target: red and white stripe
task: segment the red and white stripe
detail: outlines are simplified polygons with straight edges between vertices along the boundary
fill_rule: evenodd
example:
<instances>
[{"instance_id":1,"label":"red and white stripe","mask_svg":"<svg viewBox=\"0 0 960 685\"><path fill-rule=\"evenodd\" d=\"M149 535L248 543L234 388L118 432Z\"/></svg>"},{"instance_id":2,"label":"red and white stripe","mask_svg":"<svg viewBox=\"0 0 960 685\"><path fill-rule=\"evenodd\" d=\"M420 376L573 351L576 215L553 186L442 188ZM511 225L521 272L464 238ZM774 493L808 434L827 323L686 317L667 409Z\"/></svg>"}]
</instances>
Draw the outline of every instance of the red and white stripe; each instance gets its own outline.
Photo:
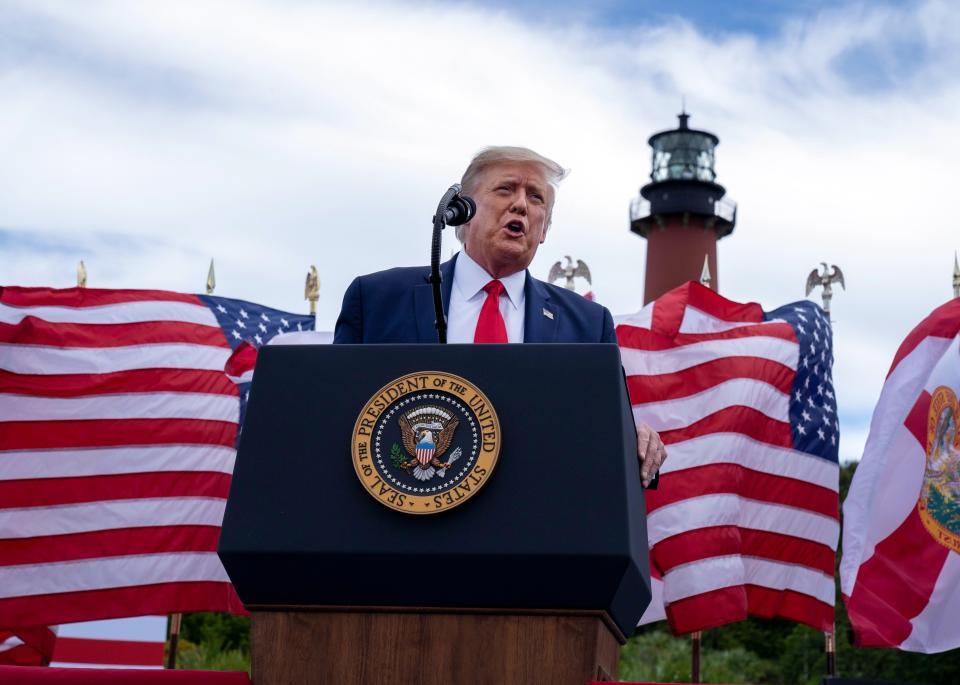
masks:
<instances>
[{"instance_id":1,"label":"red and white stripe","mask_svg":"<svg viewBox=\"0 0 960 685\"><path fill-rule=\"evenodd\" d=\"M66 624L59 626L50 667L63 667L161 669L164 665L164 651L168 619L164 616L142 616L136 617Z\"/></svg>"},{"instance_id":2,"label":"red and white stripe","mask_svg":"<svg viewBox=\"0 0 960 685\"><path fill-rule=\"evenodd\" d=\"M231 350L211 310L195 296L161 291L26 288L8 287L0 290L0 626L45 625L118 617L202 610L243 611L215 552L234 461L239 405L237 388L222 372Z\"/></svg>"},{"instance_id":3,"label":"red and white stripe","mask_svg":"<svg viewBox=\"0 0 960 685\"><path fill-rule=\"evenodd\" d=\"M960 554L949 546L938 543L923 525L917 507L924 479L928 433L928 416L932 395L938 387L947 387L960 397L960 299L955 299L936 309L908 335L896 354L873 415L865 449L844 504L844 553L840 565L841 587L858 645L873 647L898 647L905 650L929 653L960 648Z\"/></svg>"},{"instance_id":4,"label":"red and white stripe","mask_svg":"<svg viewBox=\"0 0 960 685\"><path fill-rule=\"evenodd\" d=\"M744 619L748 615L785 617L825 630L832 630L834 603L834 562L839 532L838 465L793 449L789 419L789 397L799 358L798 344L790 324L766 320L759 305L734 303L697 284L689 283L668 293L635 315L618 318L617 334L636 420L657 429L669 451L657 490L646 491L654 599L640 623L668 619L674 633L686 633Z\"/></svg>"},{"instance_id":5,"label":"red and white stripe","mask_svg":"<svg viewBox=\"0 0 960 685\"><path fill-rule=\"evenodd\" d=\"M48 663L54 650L55 641L57 637L56 627L36 626L14 629L0 629L0 665L31 666L42 666Z\"/></svg>"}]
</instances>

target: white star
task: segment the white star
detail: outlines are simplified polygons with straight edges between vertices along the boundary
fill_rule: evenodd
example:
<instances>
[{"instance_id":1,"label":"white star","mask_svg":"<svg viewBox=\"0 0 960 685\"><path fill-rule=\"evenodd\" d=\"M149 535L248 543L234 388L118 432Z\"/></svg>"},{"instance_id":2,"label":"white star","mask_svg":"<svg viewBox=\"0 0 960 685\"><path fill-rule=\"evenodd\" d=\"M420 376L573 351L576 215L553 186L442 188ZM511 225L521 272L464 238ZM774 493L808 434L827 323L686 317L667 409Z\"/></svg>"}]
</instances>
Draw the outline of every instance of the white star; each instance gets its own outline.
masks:
<instances>
[{"instance_id":1,"label":"white star","mask_svg":"<svg viewBox=\"0 0 960 685\"><path fill-rule=\"evenodd\" d=\"M819 384L817 387L817 393L818 395L822 395L824 390L824 388L823 384Z\"/></svg>"},{"instance_id":2,"label":"white star","mask_svg":"<svg viewBox=\"0 0 960 685\"><path fill-rule=\"evenodd\" d=\"M222 304L218 304L217 306L217 310L222 313L227 313L227 311L225 307L224 308Z\"/></svg>"},{"instance_id":3,"label":"white star","mask_svg":"<svg viewBox=\"0 0 960 685\"><path fill-rule=\"evenodd\" d=\"M805 380L804 387L805 389L809 389L810 379L810 378L808 375Z\"/></svg>"},{"instance_id":4,"label":"white star","mask_svg":"<svg viewBox=\"0 0 960 685\"><path fill-rule=\"evenodd\" d=\"M262 345L263 341L260 335L256 334L254 337L255 341L256 339L257 344Z\"/></svg>"},{"instance_id":5,"label":"white star","mask_svg":"<svg viewBox=\"0 0 960 685\"><path fill-rule=\"evenodd\" d=\"M823 350L822 352L821 350L821 356L820 354L821 361L825 361L825 350Z\"/></svg>"},{"instance_id":6,"label":"white star","mask_svg":"<svg viewBox=\"0 0 960 685\"><path fill-rule=\"evenodd\" d=\"M815 325L817 329L817 330L821 330L822 327L819 319L815 321Z\"/></svg>"},{"instance_id":7,"label":"white star","mask_svg":"<svg viewBox=\"0 0 960 685\"><path fill-rule=\"evenodd\" d=\"M797 328L800 332L805 334L806 332L802 324L797 324Z\"/></svg>"},{"instance_id":8,"label":"white star","mask_svg":"<svg viewBox=\"0 0 960 685\"><path fill-rule=\"evenodd\" d=\"M798 313L798 318L805 322L807 322L807 318L801 313Z\"/></svg>"},{"instance_id":9,"label":"white star","mask_svg":"<svg viewBox=\"0 0 960 685\"><path fill-rule=\"evenodd\" d=\"M814 374L818 374L819 372L819 363L818 363L816 364L815 365L813 371Z\"/></svg>"},{"instance_id":10,"label":"white star","mask_svg":"<svg viewBox=\"0 0 960 685\"><path fill-rule=\"evenodd\" d=\"M806 429L801 425L797 425L797 430L800 435L806 435Z\"/></svg>"},{"instance_id":11,"label":"white star","mask_svg":"<svg viewBox=\"0 0 960 685\"><path fill-rule=\"evenodd\" d=\"M243 309L241 308L239 311L240 315L245 319L249 318L249 316L247 312Z\"/></svg>"},{"instance_id":12,"label":"white star","mask_svg":"<svg viewBox=\"0 0 960 685\"><path fill-rule=\"evenodd\" d=\"M834 396L831 390L827 389L824 394L829 398L833 400Z\"/></svg>"},{"instance_id":13,"label":"white star","mask_svg":"<svg viewBox=\"0 0 960 685\"><path fill-rule=\"evenodd\" d=\"M283 335L284 333L283 329L282 328L278 328L277 331L277 335Z\"/></svg>"},{"instance_id":14,"label":"white star","mask_svg":"<svg viewBox=\"0 0 960 685\"><path fill-rule=\"evenodd\" d=\"M821 440L825 440L826 437L824 432L823 429L817 429L817 433L819 437Z\"/></svg>"},{"instance_id":15,"label":"white star","mask_svg":"<svg viewBox=\"0 0 960 685\"><path fill-rule=\"evenodd\" d=\"M239 328L244 328L245 330L246 326L242 320L238 319L236 322L236 323Z\"/></svg>"},{"instance_id":16,"label":"white star","mask_svg":"<svg viewBox=\"0 0 960 685\"><path fill-rule=\"evenodd\" d=\"M266 315L265 313L261 313L260 318L265 322L269 322L270 320Z\"/></svg>"},{"instance_id":17,"label":"white star","mask_svg":"<svg viewBox=\"0 0 960 685\"><path fill-rule=\"evenodd\" d=\"M816 408L816 406L812 398L808 397L807 399L808 405L812 408Z\"/></svg>"},{"instance_id":18,"label":"white star","mask_svg":"<svg viewBox=\"0 0 960 685\"><path fill-rule=\"evenodd\" d=\"M302 322L298 322L297 325L297 329L298 331L302 331Z\"/></svg>"},{"instance_id":19,"label":"white star","mask_svg":"<svg viewBox=\"0 0 960 685\"><path fill-rule=\"evenodd\" d=\"M281 317L280 321L281 321L283 327L289 327L289 322L285 319Z\"/></svg>"},{"instance_id":20,"label":"white star","mask_svg":"<svg viewBox=\"0 0 960 685\"><path fill-rule=\"evenodd\" d=\"M813 331L813 336L815 340L815 341L819 342L820 341L820 337L817 331Z\"/></svg>"},{"instance_id":21,"label":"white star","mask_svg":"<svg viewBox=\"0 0 960 685\"><path fill-rule=\"evenodd\" d=\"M249 401L249 390L245 395L245 401Z\"/></svg>"},{"instance_id":22,"label":"white star","mask_svg":"<svg viewBox=\"0 0 960 685\"><path fill-rule=\"evenodd\" d=\"M802 418L804 422L807 422L811 420L811 417L805 409L803 412L802 410Z\"/></svg>"},{"instance_id":23,"label":"white star","mask_svg":"<svg viewBox=\"0 0 960 685\"><path fill-rule=\"evenodd\" d=\"M259 330L264 333L267 333L267 329L262 322L258 326Z\"/></svg>"},{"instance_id":24,"label":"white star","mask_svg":"<svg viewBox=\"0 0 960 685\"><path fill-rule=\"evenodd\" d=\"M828 413L832 413L834 411L830 405L826 403L823 407L823 410Z\"/></svg>"},{"instance_id":25,"label":"white star","mask_svg":"<svg viewBox=\"0 0 960 685\"><path fill-rule=\"evenodd\" d=\"M832 426L831 420L825 414L823 417L823 423L828 426Z\"/></svg>"},{"instance_id":26,"label":"white star","mask_svg":"<svg viewBox=\"0 0 960 685\"><path fill-rule=\"evenodd\" d=\"M802 396L799 390L798 389L795 393L795 398L798 402L802 401Z\"/></svg>"},{"instance_id":27,"label":"white star","mask_svg":"<svg viewBox=\"0 0 960 685\"><path fill-rule=\"evenodd\" d=\"M831 437L831 444L834 446L836 446L836 437L837 436L833 435Z\"/></svg>"},{"instance_id":28,"label":"white star","mask_svg":"<svg viewBox=\"0 0 960 685\"><path fill-rule=\"evenodd\" d=\"M241 337L237 330L233 330L232 333L233 337L238 340L242 338Z\"/></svg>"},{"instance_id":29,"label":"white star","mask_svg":"<svg viewBox=\"0 0 960 685\"><path fill-rule=\"evenodd\" d=\"M808 363L808 359L809 358L805 357L802 359L802 363L804 368L808 368L809 364Z\"/></svg>"}]
</instances>

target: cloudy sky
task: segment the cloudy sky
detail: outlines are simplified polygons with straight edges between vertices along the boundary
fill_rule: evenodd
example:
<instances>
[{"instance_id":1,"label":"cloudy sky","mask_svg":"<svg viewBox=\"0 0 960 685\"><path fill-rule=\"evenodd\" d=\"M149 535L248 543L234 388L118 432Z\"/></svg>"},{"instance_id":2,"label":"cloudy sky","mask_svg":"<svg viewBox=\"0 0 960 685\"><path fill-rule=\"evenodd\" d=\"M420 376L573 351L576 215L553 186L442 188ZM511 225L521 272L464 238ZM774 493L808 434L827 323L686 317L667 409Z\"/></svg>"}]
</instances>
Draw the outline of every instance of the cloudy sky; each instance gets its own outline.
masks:
<instances>
[{"instance_id":1,"label":"cloudy sky","mask_svg":"<svg viewBox=\"0 0 960 685\"><path fill-rule=\"evenodd\" d=\"M912 326L951 295L950 280L960 223L953 206L960 177L960 8L956 2L617 1L495 0L487 2L95 1L0 0L0 284L71 286L79 259L87 263L91 286L202 290L210 257L216 258L218 293L300 312L306 267L317 264L322 282L318 327L332 329L345 285L358 273L427 261L431 210L475 150L490 144L521 144L540 150L573 170L560 191L554 224L531 269L541 278L562 254L583 259L592 267L596 296L617 315L641 308L645 242L628 231L627 206L651 171L647 136L674 125L683 97L693 125L719 134L718 179L739 204L738 226L719 249L722 293L734 300L760 302L767 310L802 297L806 274L822 260L842 267L849 289L835 296L837 389L843 426L842 458L858 457L874 403L895 349Z\"/></svg>"}]
</instances>

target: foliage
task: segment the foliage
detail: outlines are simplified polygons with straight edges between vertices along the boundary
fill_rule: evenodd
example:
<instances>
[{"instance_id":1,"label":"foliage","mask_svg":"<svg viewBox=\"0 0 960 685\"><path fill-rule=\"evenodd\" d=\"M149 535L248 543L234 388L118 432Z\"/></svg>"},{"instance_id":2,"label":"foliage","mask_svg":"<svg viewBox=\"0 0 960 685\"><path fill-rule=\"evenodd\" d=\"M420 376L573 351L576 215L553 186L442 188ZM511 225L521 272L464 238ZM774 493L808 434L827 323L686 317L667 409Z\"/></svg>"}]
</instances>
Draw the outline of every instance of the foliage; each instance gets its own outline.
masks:
<instances>
[{"instance_id":1,"label":"foliage","mask_svg":"<svg viewBox=\"0 0 960 685\"><path fill-rule=\"evenodd\" d=\"M621 651L619 679L627 681L668 682L690 682L690 636L673 637L661 625L641 629L641 633L630 640ZM714 650L701 649L701 681L717 683L753 683L770 682L769 678L774 671L773 664L740 646L728 649Z\"/></svg>"},{"instance_id":2,"label":"foliage","mask_svg":"<svg viewBox=\"0 0 960 685\"><path fill-rule=\"evenodd\" d=\"M250 654L239 649L222 650L214 648L208 645L198 645L186 640L181 640L178 645L178 651L177 668L195 670L236 671L245 671L250 673Z\"/></svg>"},{"instance_id":3,"label":"foliage","mask_svg":"<svg viewBox=\"0 0 960 685\"><path fill-rule=\"evenodd\" d=\"M398 443L394 443L391 447L390 454L391 460L394 467L398 468L407 461Z\"/></svg>"},{"instance_id":4,"label":"foliage","mask_svg":"<svg viewBox=\"0 0 960 685\"><path fill-rule=\"evenodd\" d=\"M222 670L245 670L249 672L250 666L250 618L222 613L193 613L184 615L177 652L177 667L187 669Z\"/></svg>"}]
</instances>

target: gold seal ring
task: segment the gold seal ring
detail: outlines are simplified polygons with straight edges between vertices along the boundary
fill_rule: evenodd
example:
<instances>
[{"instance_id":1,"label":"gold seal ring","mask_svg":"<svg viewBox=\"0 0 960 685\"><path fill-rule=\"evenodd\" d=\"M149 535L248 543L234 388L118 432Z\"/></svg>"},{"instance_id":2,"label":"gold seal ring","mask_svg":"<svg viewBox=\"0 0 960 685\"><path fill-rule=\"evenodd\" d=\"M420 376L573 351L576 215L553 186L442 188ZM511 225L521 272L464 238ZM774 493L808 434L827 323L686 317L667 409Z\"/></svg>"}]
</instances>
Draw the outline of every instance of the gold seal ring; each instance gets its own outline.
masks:
<instances>
[{"instance_id":1,"label":"gold seal ring","mask_svg":"<svg viewBox=\"0 0 960 685\"><path fill-rule=\"evenodd\" d=\"M419 371L397 378L379 389L360 411L352 433L352 462L358 477L367 492L385 506L409 514L435 514L454 508L474 496L489 480L499 457L502 438L500 423L493 405L484 393L469 381L457 375L436 371Z\"/></svg>"}]
</instances>

